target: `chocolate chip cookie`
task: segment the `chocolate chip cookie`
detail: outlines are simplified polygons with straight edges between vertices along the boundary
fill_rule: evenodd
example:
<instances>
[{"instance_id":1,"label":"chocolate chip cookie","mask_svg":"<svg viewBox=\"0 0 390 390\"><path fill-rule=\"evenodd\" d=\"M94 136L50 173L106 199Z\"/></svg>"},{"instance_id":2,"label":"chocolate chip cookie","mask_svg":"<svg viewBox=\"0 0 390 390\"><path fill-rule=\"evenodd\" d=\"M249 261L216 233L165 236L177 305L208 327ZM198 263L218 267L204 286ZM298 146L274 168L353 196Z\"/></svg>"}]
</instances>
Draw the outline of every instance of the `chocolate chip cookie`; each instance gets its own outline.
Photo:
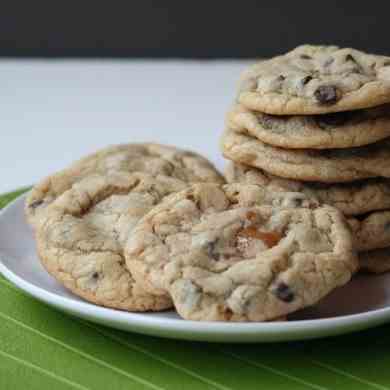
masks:
<instances>
[{"instance_id":1,"label":"chocolate chip cookie","mask_svg":"<svg viewBox=\"0 0 390 390\"><path fill-rule=\"evenodd\" d=\"M247 133L263 142L271 145L289 149L304 149L308 148L317 149L346 148L361 146L376 142L390 136L390 103L376 107L367 109L318 115L304 115L278 116L248 110L242 105L235 105L227 116L228 126L240 132Z\"/></svg>"},{"instance_id":2,"label":"chocolate chip cookie","mask_svg":"<svg viewBox=\"0 0 390 390\"><path fill-rule=\"evenodd\" d=\"M319 202L331 205L342 211L345 215L350 216L364 214L379 210L390 209L390 179L379 178L367 179L346 183L330 183L306 182L282 178L269 174L263 170L236 163L229 162L225 172L226 179L230 183L239 182L237 183L257 184L265 187L271 191L279 191L302 192L309 197L316 198Z\"/></svg>"},{"instance_id":3,"label":"chocolate chip cookie","mask_svg":"<svg viewBox=\"0 0 390 390\"><path fill-rule=\"evenodd\" d=\"M171 300L165 296L155 296L145 291L141 282L136 282L126 267L122 248L131 231L141 217L162 200L164 196L185 189L189 184L180 180L162 175L157 176L141 173L113 172L107 175L95 174L77 182L68 190L51 202L46 211L37 222L36 237L38 252L42 263L49 273L74 294L96 304L129 311L138 311L161 310L171 307Z\"/></svg>"},{"instance_id":4,"label":"chocolate chip cookie","mask_svg":"<svg viewBox=\"0 0 390 390\"><path fill-rule=\"evenodd\" d=\"M269 174L264 171L240 164L230 163L226 170L226 178L229 183L237 183L257 184L271 192L275 191L301 192L309 199L317 200L319 204L328 204L337 208L349 217L348 222L353 232L356 249L362 251L390 246L390 211L388 211L390 200L390 181L386 179L368 179L356 182L335 184L330 184L310 182L303 182L281 178Z\"/></svg>"},{"instance_id":5,"label":"chocolate chip cookie","mask_svg":"<svg viewBox=\"0 0 390 390\"><path fill-rule=\"evenodd\" d=\"M162 296L170 295L179 314L185 319L217 321L264 321L274 319L315 303L335 288L346 283L357 268L357 261L352 245L352 236L340 211L330 206L285 207L279 194L267 194L260 186L246 185L230 185L196 184L183 191L166 199L145 216L136 226L126 245L126 262L137 281L146 281L145 287Z\"/></svg>"},{"instance_id":6,"label":"chocolate chip cookie","mask_svg":"<svg viewBox=\"0 0 390 390\"><path fill-rule=\"evenodd\" d=\"M237 132L231 129L227 129L222 137L222 150L225 157L236 162L256 167L278 176L297 180L327 182L346 182L374 177L385 177L390 178L390 138L378 142L373 144L356 148L320 150L291 150L270 146L251 136Z\"/></svg>"},{"instance_id":7,"label":"chocolate chip cookie","mask_svg":"<svg viewBox=\"0 0 390 390\"><path fill-rule=\"evenodd\" d=\"M359 266L361 271L369 272L374 273L382 273L390 271L390 247L369 251L359 253Z\"/></svg>"},{"instance_id":8,"label":"chocolate chip cookie","mask_svg":"<svg viewBox=\"0 0 390 390\"><path fill-rule=\"evenodd\" d=\"M25 211L29 222L34 226L37 218L55 199L67 190L75 183L92 174L111 174L119 171L132 172L144 172L153 175L163 175L175 178L189 183L194 182L215 182L222 183L223 179L210 162L198 154L170 146L148 143L143 144L126 144L110 146L81 159L67 168L50 176L35 186L27 198Z\"/></svg>"},{"instance_id":9,"label":"chocolate chip cookie","mask_svg":"<svg viewBox=\"0 0 390 390\"><path fill-rule=\"evenodd\" d=\"M349 48L340 48L336 46L324 46L302 45L287 53L255 64L245 71L240 80L238 100L247 108L270 114L281 115L303 114L308 115L353 110L377 106L385 103L390 102L390 57L368 54L361 51Z\"/></svg>"}]
</instances>

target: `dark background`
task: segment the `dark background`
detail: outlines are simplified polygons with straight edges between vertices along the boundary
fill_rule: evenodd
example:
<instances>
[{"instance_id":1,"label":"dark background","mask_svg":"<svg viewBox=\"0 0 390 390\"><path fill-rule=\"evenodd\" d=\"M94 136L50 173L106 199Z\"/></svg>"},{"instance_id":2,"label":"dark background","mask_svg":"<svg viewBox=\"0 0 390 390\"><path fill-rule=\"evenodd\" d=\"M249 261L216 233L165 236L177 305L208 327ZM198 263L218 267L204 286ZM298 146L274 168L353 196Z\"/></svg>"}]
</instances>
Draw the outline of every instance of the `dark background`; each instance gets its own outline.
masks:
<instances>
[{"instance_id":1,"label":"dark background","mask_svg":"<svg viewBox=\"0 0 390 390\"><path fill-rule=\"evenodd\" d=\"M390 54L389 35L390 1L334 1L330 0L294 1L207 1L131 1L74 1L69 0L35 1L1 0L0 5L0 56L23 57L159 57L182 58L242 58L273 55L287 50L301 43L320 43L354 47L384 54Z\"/></svg>"}]
</instances>

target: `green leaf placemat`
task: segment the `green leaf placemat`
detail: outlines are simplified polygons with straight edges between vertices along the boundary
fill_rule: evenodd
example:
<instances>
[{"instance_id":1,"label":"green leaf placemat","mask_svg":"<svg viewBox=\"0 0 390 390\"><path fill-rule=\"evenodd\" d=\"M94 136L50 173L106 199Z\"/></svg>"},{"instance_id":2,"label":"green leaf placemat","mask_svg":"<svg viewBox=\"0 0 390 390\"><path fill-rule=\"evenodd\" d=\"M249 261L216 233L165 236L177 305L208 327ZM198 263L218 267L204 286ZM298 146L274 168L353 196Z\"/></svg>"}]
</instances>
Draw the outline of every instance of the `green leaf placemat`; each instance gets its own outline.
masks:
<instances>
[{"instance_id":1,"label":"green leaf placemat","mask_svg":"<svg viewBox=\"0 0 390 390\"><path fill-rule=\"evenodd\" d=\"M26 295L0 276L0 390L27 389L31 390L144 389L168 390L183 389L236 389L240 390L261 389L267 390L326 389L385 389L390 390L390 327L386 326L350 335L319 340L279 344L256 344L248 345L199 343L162 339L114 330L71 317L47 306ZM25 190L20 190L0 197L1 208Z\"/></svg>"}]
</instances>

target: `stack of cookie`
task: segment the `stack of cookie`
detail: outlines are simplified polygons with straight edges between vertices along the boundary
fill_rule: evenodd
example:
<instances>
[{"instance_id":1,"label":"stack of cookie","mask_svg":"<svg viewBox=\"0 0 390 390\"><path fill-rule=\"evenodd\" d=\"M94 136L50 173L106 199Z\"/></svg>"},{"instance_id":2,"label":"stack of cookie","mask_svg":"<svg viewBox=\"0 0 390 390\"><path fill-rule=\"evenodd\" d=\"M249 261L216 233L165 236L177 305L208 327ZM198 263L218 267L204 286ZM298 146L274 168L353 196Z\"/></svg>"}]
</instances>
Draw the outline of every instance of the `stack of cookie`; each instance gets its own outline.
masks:
<instances>
[{"instance_id":1,"label":"stack of cookie","mask_svg":"<svg viewBox=\"0 0 390 390\"><path fill-rule=\"evenodd\" d=\"M158 144L125 144L106 148L77 162L37 184L26 199L26 215L34 230L38 254L44 267L60 283L75 294L98 305L129 311L159 311L174 307L183 319L215 321L271 321L284 319L288 314L316 303L336 288L347 283L358 268L357 250L360 254L360 267L380 273L390 267L390 58L370 55L355 50L332 47L302 46L285 55L255 65L246 72L241 81L239 101L227 116L227 128L222 141L224 155L233 161L226 172L229 185L208 160L196 153Z\"/></svg>"},{"instance_id":2,"label":"stack of cookie","mask_svg":"<svg viewBox=\"0 0 390 390\"><path fill-rule=\"evenodd\" d=\"M227 127L222 140L223 155L233 161L229 166L226 174L228 182L241 182L259 184L273 191L300 191L319 201L336 207L344 213L353 232L355 249L359 251L361 267L374 272L383 272L390 268L390 57L367 54L353 49L341 49L335 46L315 46L303 45L286 54L254 64L241 77L237 103L227 115Z\"/></svg>"}]
</instances>

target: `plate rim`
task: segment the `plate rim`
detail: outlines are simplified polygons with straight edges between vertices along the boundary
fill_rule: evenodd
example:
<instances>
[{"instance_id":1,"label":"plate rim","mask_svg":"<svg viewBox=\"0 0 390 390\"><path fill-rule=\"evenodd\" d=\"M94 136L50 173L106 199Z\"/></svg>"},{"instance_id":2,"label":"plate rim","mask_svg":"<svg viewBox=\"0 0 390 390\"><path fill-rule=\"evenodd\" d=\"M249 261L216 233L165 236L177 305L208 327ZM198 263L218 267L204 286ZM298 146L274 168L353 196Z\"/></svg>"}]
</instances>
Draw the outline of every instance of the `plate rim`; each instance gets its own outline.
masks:
<instances>
[{"instance_id":1,"label":"plate rim","mask_svg":"<svg viewBox=\"0 0 390 390\"><path fill-rule=\"evenodd\" d=\"M227 337L231 337L230 342L278 341L301 340L301 339L322 337L360 330L384 323L390 319L390 307L386 307L363 312L335 317L294 321L278 322L259 322L247 323L200 321L193 321L171 318L158 317L144 313L134 313L98 306L85 301L77 301L73 299L50 291L26 280L12 271L3 261L4 257L13 260L8 254L0 252L0 273L15 286L34 298L51 306L71 314L124 330L128 330L153 335L181 339L205 341L223 341ZM24 200L28 192L17 197L0 211L0 226L5 214L11 209L24 206ZM271 336L269 340L265 340L267 336ZM216 339L212 340L213 335Z\"/></svg>"}]
</instances>

